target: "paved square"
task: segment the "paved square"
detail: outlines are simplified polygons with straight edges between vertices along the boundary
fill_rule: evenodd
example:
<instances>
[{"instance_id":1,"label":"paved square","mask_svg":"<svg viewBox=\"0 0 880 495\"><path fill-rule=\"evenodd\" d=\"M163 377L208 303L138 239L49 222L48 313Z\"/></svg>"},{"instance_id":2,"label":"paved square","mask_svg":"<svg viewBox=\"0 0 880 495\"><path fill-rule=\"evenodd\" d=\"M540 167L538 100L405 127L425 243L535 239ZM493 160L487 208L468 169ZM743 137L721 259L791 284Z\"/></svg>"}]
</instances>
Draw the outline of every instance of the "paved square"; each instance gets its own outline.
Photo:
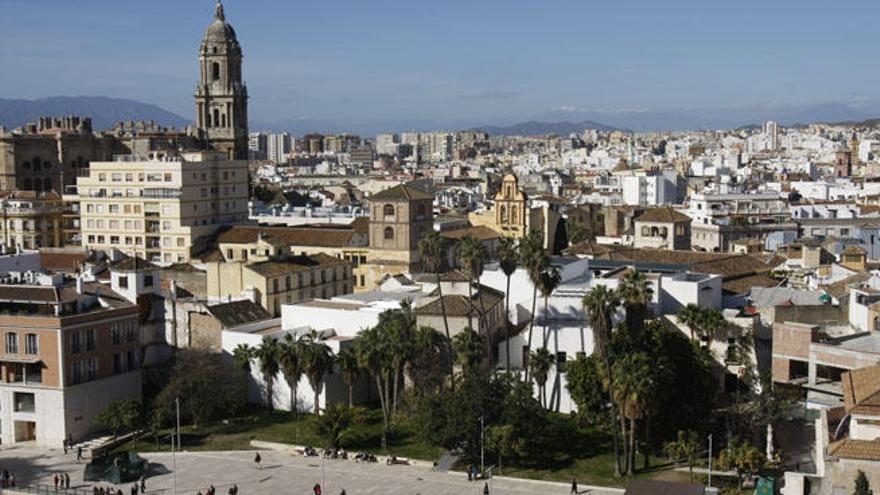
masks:
<instances>
[{"instance_id":1,"label":"paved square","mask_svg":"<svg viewBox=\"0 0 880 495\"><path fill-rule=\"evenodd\" d=\"M225 495L233 483L238 483L240 495L259 494L311 494L313 486L321 480L321 460L317 458L306 458L281 452L261 451L263 469L257 469L253 461L254 451L183 453L176 455L177 471L177 493L191 495L213 484L219 495ZM483 495L483 482L468 482L462 473L437 473L414 467L356 463L351 460L324 460L324 495L338 495L343 488L350 495L364 494L413 495L466 494ZM11 448L0 451L0 470L7 469L15 474L19 485L30 483L52 484L54 473L69 472L71 479L71 488L91 488L92 484L81 481L84 464L76 463L74 454L65 455L59 450L35 448ZM491 484L491 494L518 495L569 494L569 488L566 484L495 478ZM154 474L147 479L147 494L170 495L174 493L173 459L170 453L143 454L151 463ZM581 486L582 492L594 495L620 495L622 490L600 489L587 490ZM129 494L130 485L118 485L124 494Z\"/></svg>"}]
</instances>

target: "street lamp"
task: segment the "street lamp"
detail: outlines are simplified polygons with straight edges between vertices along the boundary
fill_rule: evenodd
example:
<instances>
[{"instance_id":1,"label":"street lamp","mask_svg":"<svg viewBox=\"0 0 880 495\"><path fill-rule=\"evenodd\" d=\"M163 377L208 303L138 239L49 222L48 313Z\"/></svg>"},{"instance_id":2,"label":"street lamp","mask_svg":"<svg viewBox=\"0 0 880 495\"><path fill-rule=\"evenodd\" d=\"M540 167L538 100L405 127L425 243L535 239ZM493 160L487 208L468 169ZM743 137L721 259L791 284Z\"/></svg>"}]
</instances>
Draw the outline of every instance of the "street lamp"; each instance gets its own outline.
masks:
<instances>
[{"instance_id":1,"label":"street lamp","mask_svg":"<svg viewBox=\"0 0 880 495\"><path fill-rule=\"evenodd\" d=\"M480 433L481 463L480 470L482 474L484 471L484 418L482 414L480 417L480 426L481 430Z\"/></svg>"},{"instance_id":2,"label":"street lamp","mask_svg":"<svg viewBox=\"0 0 880 495\"><path fill-rule=\"evenodd\" d=\"M712 450L712 443L713 437L710 433L708 437L709 447L708 472L708 487L711 488L712 470L712 457L713 459Z\"/></svg>"}]
</instances>

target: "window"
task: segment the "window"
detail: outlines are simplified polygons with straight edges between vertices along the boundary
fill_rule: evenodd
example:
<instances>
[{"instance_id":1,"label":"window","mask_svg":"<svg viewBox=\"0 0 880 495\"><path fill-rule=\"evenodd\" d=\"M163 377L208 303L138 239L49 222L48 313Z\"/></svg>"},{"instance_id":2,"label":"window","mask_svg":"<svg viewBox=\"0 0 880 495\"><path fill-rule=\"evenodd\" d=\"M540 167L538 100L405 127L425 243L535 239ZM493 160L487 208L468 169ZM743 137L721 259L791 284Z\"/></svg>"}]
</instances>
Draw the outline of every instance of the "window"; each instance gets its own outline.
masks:
<instances>
[{"instance_id":1,"label":"window","mask_svg":"<svg viewBox=\"0 0 880 495\"><path fill-rule=\"evenodd\" d=\"M152 287L154 282L153 275L149 274L145 275L144 276L144 286L147 287Z\"/></svg>"},{"instance_id":2,"label":"window","mask_svg":"<svg viewBox=\"0 0 880 495\"><path fill-rule=\"evenodd\" d=\"M78 331L71 334L71 353L76 354L81 352L81 333Z\"/></svg>"},{"instance_id":3,"label":"window","mask_svg":"<svg viewBox=\"0 0 880 495\"><path fill-rule=\"evenodd\" d=\"M94 351L96 344L96 337L94 328L89 330L86 330L85 335L85 351Z\"/></svg>"},{"instance_id":4,"label":"window","mask_svg":"<svg viewBox=\"0 0 880 495\"><path fill-rule=\"evenodd\" d=\"M220 79L220 65L218 62L214 62L213 64L212 62L212 81L216 81L216 80Z\"/></svg>"},{"instance_id":5,"label":"window","mask_svg":"<svg viewBox=\"0 0 880 495\"><path fill-rule=\"evenodd\" d=\"M128 322L126 326L126 342L132 343L136 341L138 336L137 328L134 322Z\"/></svg>"},{"instance_id":6,"label":"window","mask_svg":"<svg viewBox=\"0 0 880 495\"><path fill-rule=\"evenodd\" d=\"M36 334L30 333L26 335L26 354L35 355L39 353L38 335Z\"/></svg>"},{"instance_id":7,"label":"window","mask_svg":"<svg viewBox=\"0 0 880 495\"><path fill-rule=\"evenodd\" d=\"M113 324L111 327L111 341L113 345L119 345L121 342L121 330L117 324Z\"/></svg>"},{"instance_id":8,"label":"window","mask_svg":"<svg viewBox=\"0 0 880 495\"><path fill-rule=\"evenodd\" d=\"M7 354L18 354L18 334L10 332L6 334L5 349Z\"/></svg>"},{"instance_id":9,"label":"window","mask_svg":"<svg viewBox=\"0 0 880 495\"><path fill-rule=\"evenodd\" d=\"M390 204L386 204L383 208L383 215L387 217L390 216L394 216L395 213L394 206Z\"/></svg>"},{"instance_id":10,"label":"window","mask_svg":"<svg viewBox=\"0 0 880 495\"><path fill-rule=\"evenodd\" d=\"M384 230L384 239L387 240L393 240L394 238L394 232L393 228L387 226Z\"/></svg>"},{"instance_id":11,"label":"window","mask_svg":"<svg viewBox=\"0 0 880 495\"><path fill-rule=\"evenodd\" d=\"M31 413L35 412L35 393L19 392L14 392L14 412L22 412Z\"/></svg>"},{"instance_id":12,"label":"window","mask_svg":"<svg viewBox=\"0 0 880 495\"><path fill-rule=\"evenodd\" d=\"M119 353L114 353L112 358L113 364L113 374L121 374L123 371L123 367L122 358L123 354Z\"/></svg>"},{"instance_id":13,"label":"window","mask_svg":"<svg viewBox=\"0 0 880 495\"><path fill-rule=\"evenodd\" d=\"M92 381L96 379L97 371L97 361L96 357L86 361L86 380Z\"/></svg>"}]
</instances>

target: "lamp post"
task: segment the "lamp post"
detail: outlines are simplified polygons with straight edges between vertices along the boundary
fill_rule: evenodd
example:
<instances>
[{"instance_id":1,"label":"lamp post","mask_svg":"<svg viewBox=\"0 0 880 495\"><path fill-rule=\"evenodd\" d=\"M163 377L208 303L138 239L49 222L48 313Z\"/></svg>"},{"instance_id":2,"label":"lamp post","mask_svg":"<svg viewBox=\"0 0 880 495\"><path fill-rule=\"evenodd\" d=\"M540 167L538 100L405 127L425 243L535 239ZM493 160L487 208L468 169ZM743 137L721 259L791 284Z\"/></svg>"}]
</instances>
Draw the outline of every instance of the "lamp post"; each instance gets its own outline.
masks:
<instances>
[{"instance_id":1,"label":"lamp post","mask_svg":"<svg viewBox=\"0 0 880 495\"><path fill-rule=\"evenodd\" d=\"M482 474L485 468L484 467L484 418L481 414L480 421L480 429L481 427L480 436L480 446L481 450L480 454L481 458L481 463L480 470Z\"/></svg>"},{"instance_id":2,"label":"lamp post","mask_svg":"<svg viewBox=\"0 0 880 495\"><path fill-rule=\"evenodd\" d=\"M712 443L713 437L710 433L708 437L709 447L708 472L708 487L711 488L712 470L712 457L713 459L712 450Z\"/></svg>"}]
</instances>

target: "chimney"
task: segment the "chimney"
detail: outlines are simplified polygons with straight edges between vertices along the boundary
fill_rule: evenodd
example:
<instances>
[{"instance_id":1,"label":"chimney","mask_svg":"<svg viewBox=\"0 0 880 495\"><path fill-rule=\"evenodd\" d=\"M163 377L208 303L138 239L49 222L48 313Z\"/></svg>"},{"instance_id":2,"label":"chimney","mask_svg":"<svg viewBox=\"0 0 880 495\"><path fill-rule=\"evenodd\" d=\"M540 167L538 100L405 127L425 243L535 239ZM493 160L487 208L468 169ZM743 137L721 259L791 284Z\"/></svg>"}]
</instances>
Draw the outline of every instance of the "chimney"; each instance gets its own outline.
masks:
<instances>
[{"instance_id":1,"label":"chimney","mask_svg":"<svg viewBox=\"0 0 880 495\"><path fill-rule=\"evenodd\" d=\"M177 298L177 286L176 282L173 278L170 282L170 289L169 287L171 298L174 300L178 299Z\"/></svg>"},{"instance_id":2,"label":"chimney","mask_svg":"<svg viewBox=\"0 0 880 495\"><path fill-rule=\"evenodd\" d=\"M78 294L82 294L84 291L84 281L83 276L78 274L76 277L76 289Z\"/></svg>"}]
</instances>

